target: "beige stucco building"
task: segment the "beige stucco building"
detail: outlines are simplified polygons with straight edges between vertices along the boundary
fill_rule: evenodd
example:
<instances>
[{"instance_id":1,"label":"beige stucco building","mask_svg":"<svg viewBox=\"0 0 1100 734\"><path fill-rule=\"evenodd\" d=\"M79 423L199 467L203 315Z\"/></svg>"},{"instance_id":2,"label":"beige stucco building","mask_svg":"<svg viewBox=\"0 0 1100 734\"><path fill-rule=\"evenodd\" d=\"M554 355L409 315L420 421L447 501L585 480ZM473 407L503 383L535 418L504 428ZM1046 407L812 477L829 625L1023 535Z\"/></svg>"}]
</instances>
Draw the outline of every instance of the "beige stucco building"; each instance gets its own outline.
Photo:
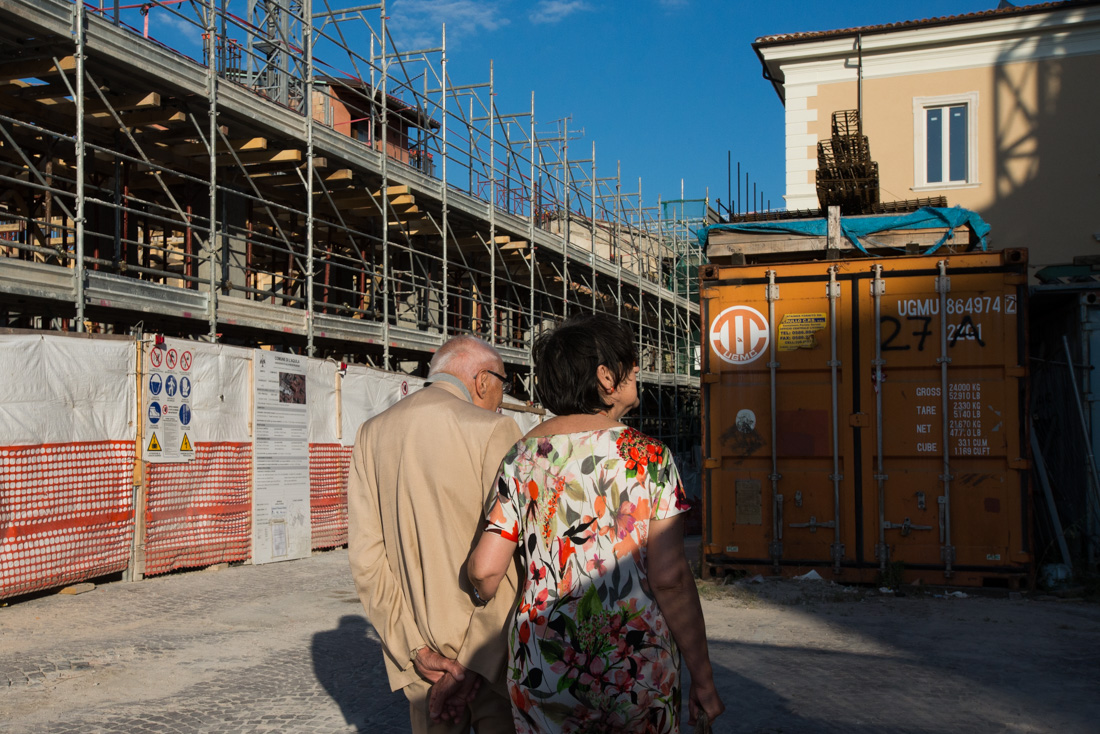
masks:
<instances>
[{"instance_id":1,"label":"beige stucco building","mask_svg":"<svg viewBox=\"0 0 1100 734\"><path fill-rule=\"evenodd\" d=\"M978 211L990 224L992 248L1028 247L1033 267L1070 262L1079 255L1100 255L1100 0L1072 0L886 25L763 37L753 44L784 105L786 118L786 204L788 209L818 208L815 180L818 141L829 139L833 111L862 108L863 131L869 138L871 155L879 164L882 201L945 196L949 203Z\"/></svg>"}]
</instances>

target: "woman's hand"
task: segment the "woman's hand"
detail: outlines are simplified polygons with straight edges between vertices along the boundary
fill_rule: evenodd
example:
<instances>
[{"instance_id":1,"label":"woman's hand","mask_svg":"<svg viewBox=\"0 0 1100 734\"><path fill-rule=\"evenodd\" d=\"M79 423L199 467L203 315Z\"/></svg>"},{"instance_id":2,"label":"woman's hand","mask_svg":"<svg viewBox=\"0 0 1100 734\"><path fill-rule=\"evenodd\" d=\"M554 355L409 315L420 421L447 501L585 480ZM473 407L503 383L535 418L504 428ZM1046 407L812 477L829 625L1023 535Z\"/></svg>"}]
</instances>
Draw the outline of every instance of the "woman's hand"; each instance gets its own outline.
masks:
<instances>
[{"instance_id":1,"label":"woman's hand","mask_svg":"<svg viewBox=\"0 0 1100 734\"><path fill-rule=\"evenodd\" d=\"M705 711L711 723L724 712L725 708L712 681L701 684L692 679L689 695L689 724L695 724L701 711Z\"/></svg>"}]
</instances>

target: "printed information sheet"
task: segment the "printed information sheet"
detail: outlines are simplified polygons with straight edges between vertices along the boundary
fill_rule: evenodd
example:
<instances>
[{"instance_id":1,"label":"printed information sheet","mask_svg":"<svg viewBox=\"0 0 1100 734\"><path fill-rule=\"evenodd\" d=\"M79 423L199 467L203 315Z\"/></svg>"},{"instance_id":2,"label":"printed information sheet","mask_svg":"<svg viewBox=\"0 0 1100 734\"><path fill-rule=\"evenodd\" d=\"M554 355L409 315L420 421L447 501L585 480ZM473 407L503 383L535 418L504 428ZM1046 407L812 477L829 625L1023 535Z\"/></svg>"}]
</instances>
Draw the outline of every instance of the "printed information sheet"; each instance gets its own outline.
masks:
<instances>
[{"instance_id":1,"label":"printed information sheet","mask_svg":"<svg viewBox=\"0 0 1100 734\"><path fill-rule=\"evenodd\" d=\"M254 386L253 563L258 564L309 557L311 544L307 393L306 389L307 357L261 350L254 353Z\"/></svg>"}]
</instances>

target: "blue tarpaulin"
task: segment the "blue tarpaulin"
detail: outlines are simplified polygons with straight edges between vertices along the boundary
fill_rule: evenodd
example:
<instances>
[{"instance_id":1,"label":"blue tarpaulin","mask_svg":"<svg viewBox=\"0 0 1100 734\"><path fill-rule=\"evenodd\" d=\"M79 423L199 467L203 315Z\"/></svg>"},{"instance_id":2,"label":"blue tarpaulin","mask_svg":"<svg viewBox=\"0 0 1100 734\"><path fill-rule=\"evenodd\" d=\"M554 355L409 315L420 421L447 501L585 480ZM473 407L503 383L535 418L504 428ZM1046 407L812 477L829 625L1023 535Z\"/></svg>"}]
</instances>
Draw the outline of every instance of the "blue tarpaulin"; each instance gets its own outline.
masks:
<instances>
[{"instance_id":1,"label":"blue tarpaulin","mask_svg":"<svg viewBox=\"0 0 1100 734\"><path fill-rule=\"evenodd\" d=\"M943 237L923 254L933 253L944 243L956 228L969 225L979 240L977 247L985 252L990 226L975 212L957 206L952 208L925 207L908 214L859 216L839 219L842 233L859 251L869 254L860 239L879 233L895 230L949 228ZM707 226L696 231L701 246L705 247L710 231L726 231L761 234L787 234L820 237L827 237L827 219L819 219L751 222L733 224L716 224Z\"/></svg>"}]
</instances>

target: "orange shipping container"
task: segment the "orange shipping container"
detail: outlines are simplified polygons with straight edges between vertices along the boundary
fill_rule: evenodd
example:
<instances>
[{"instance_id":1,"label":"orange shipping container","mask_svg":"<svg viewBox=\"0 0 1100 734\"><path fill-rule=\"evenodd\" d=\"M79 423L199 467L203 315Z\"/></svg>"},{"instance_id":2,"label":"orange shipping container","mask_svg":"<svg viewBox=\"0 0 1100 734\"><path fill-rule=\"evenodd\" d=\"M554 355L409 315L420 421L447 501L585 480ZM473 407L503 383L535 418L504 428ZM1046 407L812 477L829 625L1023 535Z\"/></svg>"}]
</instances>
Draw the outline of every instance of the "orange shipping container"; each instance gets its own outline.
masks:
<instances>
[{"instance_id":1,"label":"orange shipping container","mask_svg":"<svg viewBox=\"0 0 1100 734\"><path fill-rule=\"evenodd\" d=\"M792 575L816 568L824 577L847 582L876 582L883 576L930 584L1014 586L1030 571L1031 502L1027 468L1026 413L1026 250L996 252L706 268L701 271L703 345L704 567L710 574L729 569Z\"/></svg>"}]
</instances>

